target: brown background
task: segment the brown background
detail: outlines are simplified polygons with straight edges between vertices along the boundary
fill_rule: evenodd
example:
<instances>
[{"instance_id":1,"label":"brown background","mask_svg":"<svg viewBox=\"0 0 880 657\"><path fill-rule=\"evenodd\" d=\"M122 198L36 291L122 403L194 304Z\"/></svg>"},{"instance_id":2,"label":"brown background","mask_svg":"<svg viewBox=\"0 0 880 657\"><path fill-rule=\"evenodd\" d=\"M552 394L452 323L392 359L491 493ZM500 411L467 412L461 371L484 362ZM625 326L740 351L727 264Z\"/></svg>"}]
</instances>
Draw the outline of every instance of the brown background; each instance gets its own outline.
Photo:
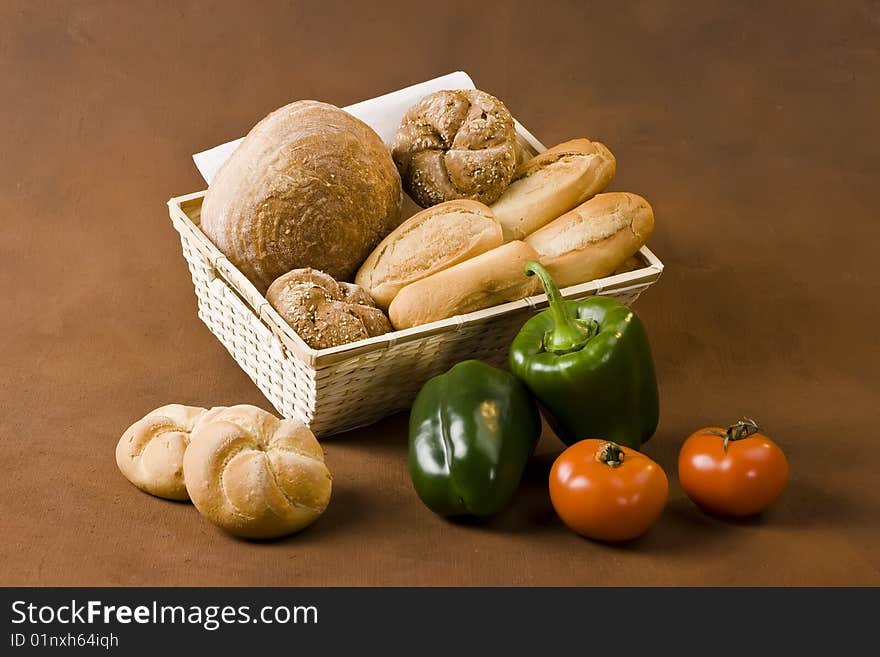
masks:
<instances>
[{"instance_id":1,"label":"brown background","mask_svg":"<svg viewBox=\"0 0 880 657\"><path fill-rule=\"evenodd\" d=\"M880 584L880 496L877 475L878 305L876 189L880 172L877 113L880 102L880 8L877 3L585 3L389 2L376 14L353 3L53 3L2 0L0 8L0 283L6 301L0 319L2 438L0 445L0 584L222 585L521 584ZM485 525L447 523L428 512L413 495L405 468L406 415L325 441L327 459L335 477L332 505L314 527L286 540L261 545L232 539L201 519L191 506L152 499L129 485L116 469L112 451L123 429L150 409L170 401L197 404L268 403L196 316L194 292L164 205L167 198L204 187L189 154L243 134L268 111L299 97L347 104L457 69L468 70L478 85L504 99L515 115L547 145L582 134L608 143L620 161L614 188L642 192L654 205L659 226L649 245L667 264L663 279L636 304L651 333L662 390L662 424L647 451L667 469L672 483L669 508L649 535L624 548L596 544L571 535L554 515L546 494L546 472L560 444L548 431L512 507ZM789 454L793 476L783 501L763 519L732 524L703 516L682 495L675 476L674 459L683 436L706 423L731 421L744 413L758 417Z\"/></svg>"}]
</instances>

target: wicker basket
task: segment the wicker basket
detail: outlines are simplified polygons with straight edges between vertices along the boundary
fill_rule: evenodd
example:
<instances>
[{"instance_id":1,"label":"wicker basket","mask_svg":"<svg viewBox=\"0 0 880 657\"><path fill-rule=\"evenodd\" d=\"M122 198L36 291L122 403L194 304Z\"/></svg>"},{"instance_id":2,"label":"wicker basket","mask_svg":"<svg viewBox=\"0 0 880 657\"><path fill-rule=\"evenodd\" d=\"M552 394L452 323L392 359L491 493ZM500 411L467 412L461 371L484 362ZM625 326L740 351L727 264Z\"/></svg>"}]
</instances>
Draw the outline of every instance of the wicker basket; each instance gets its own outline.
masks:
<instances>
[{"instance_id":1,"label":"wicker basket","mask_svg":"<svg viewBox=\"0 0 880 657\"><path fill-rule=\"evenodd\" d=\"M319 351L305 344L238 269L229 262L198 228L203 191L171 199L168 203L173 226L180 234L183 253L190 269L198 301L198 315L283 417L298 417L308 424L316 435L324 436L368 424L409 406L425 381L464 359L475 358L500 366L506 363L509 343L530 314L547 306L545 294L421 326ZM637 256L643 266L634 270L563 289L561 294L568 299L579 299L602 293L630 304L661 275L663 263L645 246ZM520 147L535 154L546 149L517 122Z\"/></svg>"}]
</instances>

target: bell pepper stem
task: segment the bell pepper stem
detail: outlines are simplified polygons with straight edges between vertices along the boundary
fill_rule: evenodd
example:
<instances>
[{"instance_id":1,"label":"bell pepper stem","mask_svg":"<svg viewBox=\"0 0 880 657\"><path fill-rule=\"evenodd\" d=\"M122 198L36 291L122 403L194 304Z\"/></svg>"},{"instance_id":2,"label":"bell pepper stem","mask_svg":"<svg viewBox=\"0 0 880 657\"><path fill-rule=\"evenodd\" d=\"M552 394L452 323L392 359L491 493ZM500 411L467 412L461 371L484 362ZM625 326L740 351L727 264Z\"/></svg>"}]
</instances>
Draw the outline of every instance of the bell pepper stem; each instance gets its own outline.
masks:
<instances>
[{"instance_id":1,"label":"bell pepper stem","mask_svg":"<svg viewBox=\"0 0 880 657\"><path fill-rule=\"evenodd\" d=\"M598 331L598 323L593 320L586 322L579 321L568 311L565 302L552 278L543 266L534 261L528 261L525 266L526 275L536 275L540 280L548 299L551 314L553 318L554 326L544 337L544 346L547 351L559 354L580 350Z\"/></svg>"}]
</instances>

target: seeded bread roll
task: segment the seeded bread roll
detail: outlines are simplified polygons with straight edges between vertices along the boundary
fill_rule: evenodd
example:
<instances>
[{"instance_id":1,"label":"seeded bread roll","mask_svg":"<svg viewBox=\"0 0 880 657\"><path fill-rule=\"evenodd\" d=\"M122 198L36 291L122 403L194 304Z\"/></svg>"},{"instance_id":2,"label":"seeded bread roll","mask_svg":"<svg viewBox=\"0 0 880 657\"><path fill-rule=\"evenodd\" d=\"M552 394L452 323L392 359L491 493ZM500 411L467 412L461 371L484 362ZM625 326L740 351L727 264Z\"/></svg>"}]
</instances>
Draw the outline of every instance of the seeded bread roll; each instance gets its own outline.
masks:
<instances>
[{"instance_id":1,"label":"seeded bread roll","mask_svg":"<svg viewBox=\"0 0 880 657\"><path fill-rule=\"evenodd\" d=\"M223 409L219 407L210 410L200 407L171 404L157 408L129 427L119 440L116 450L116 459L119 469L130 482L143 491L162 498L177 500L188 500L183 474L183 458L189 444L191 433L200 422L217 414Z\"/></svg>"},{"instance_id":2,"label":"seeded bread roll","mask_svg":"<svg viewBox=\"0 0 880 657\"><path fill-rule=\"evenodd\" d=\"M250 405L237 405L226 409L196 427L183 464L186 487L197 510L210 521L231 534L248 538L273 538L297 531L312 523L323 513L331 497L332 481L320 446L309 428L297 419L280 420L272 414Z\"/></svg>"},{"instance_id":3,"label":"seeded bread roll","mask_svg":"<svg viewBox=\"0 0 880 657\"><path fill-rule=\"evenodd\" d=\"M503 241L501 227L488 207L476 201L456 200L439 204L413 215L385 238L366 260L358 272L354 281L368 292L379 307L387 309L396 294L405 286L457 263L501 245Z\"/></svg>"},{"instance_id":4,"label":"seeded bread roll","mask_svg":"<svg viewBox=\"0 0 880 657\"><path fill-rule=\"evenodd\" d=\"M387 333L392 329L387 318L360 286L335 280L324 272L308 268L291 271L275 280L266 293L267 300L309 346L318 349L327 348Z\"/></svg>"},{"instance_id":5,"label":"seeded bread roll","mask_svg":"<svg viewBox=\"0 0 880 657\"><path fill-rule=\"evenodd\" d=\"M502 227L505 241L522 239L547 223L605 189L611 181L616 171L616 161L613 155L603 144L585 139L575 139L560 144L519 165L514 174L510 185L491 207Z\"/></svg>"},{"instance_id":6,"label":"seeded bread roll","mask_svg":"<svg viewBox=\"0 0 880 657\"><path fill-rule=\"evenodd\" d=\"M654 228L654 215L650 204L641 196L625 192L613 192L598 195L531 234L525 240L539 254L541 263L546 268L560 288L589 281L609 275L636 253L646 242Z\"/></svg>"},{"instance_id":7,"label":"seeded bread roll","mask_svg":"<svg viewBox=\"0 0 880 657\"><path fill-rule=\"evenodd\" d=\"M206 193L201 210L201 228L214 244L262 292L281 274L296 268L315 267L340 280L348 280L379 241L399 224L402 196L399 175L386 146L369 126L335 106L314 101L299 101L276 110L257 124L223 165Z\"/></svg>"},{"instance_id":8,"label":"seeded bread roll","mask_svg":"<svg viewBox=\"0 0 880 657\"><path fill-rule=\"evenodd\" d=\"M526 275L524 269L526 262L537 259L538 255L532 247L521 241L513 241L445 269L404 287L393 300L389 309L389 314L393 327L399 330L486 308L503 303L520 299L538 293L540 286L538 279Z\"/></svg>"},{"instance_id":9,"label":"seeded bread roll","mask_svg":"<svg viewBox=\"0 0 880 657\"><path fill-rule=\"evenodd\" d=\"M488 204L496 200L507 186L515 169L517 156L515 124L511 114L500 100L481 90L441 90L424 97L406 112L396 134L392 150L394 160L400 172L405 190L422 208L446 201L458 199L473 199Z\"/></svg>"}]
</instances>

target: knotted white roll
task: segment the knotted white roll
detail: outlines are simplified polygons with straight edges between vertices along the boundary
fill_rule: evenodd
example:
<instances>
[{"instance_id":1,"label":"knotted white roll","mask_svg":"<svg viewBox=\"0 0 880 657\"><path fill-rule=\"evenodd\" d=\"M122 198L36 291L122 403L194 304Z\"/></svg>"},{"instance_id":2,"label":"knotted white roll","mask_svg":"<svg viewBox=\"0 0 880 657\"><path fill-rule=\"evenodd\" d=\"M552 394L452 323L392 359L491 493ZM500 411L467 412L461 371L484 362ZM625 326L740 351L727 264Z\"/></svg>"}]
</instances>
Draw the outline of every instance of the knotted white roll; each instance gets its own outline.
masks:
<instances>
[{"instance_id":1,"label":"knotted white roll","mask_svg":"<svg viewBox=\"0 0 880 657\"><path fill-rule=\"evenodd\" d=\"M184 457L184 476L190 497L201 514L229 533L248 538L271 538L286 535L306 527L321 515L329 503L332 485L331 476L324 462L322 449L309 428L297 419L280 420L272 414L250 405L236 405L224 410L196 428Z\"/></svg>"},{"instance_id":2,"label":"knotted white roll","mask_svg":"<svg viewBox=\"0 0 880 657\"><path fill-rule=\"evenodd\" d=\"M208 418L222 411L223 407L211 409L175 404L170 404L155 409L127 429L119 440L116 450L117 465L125 477L133 484L142 490L155 496L177 500L185 500L189 498L184 482L183 469L183 458L190 441L191 433L201 420Z\"/></svg>"}]
</instances>

